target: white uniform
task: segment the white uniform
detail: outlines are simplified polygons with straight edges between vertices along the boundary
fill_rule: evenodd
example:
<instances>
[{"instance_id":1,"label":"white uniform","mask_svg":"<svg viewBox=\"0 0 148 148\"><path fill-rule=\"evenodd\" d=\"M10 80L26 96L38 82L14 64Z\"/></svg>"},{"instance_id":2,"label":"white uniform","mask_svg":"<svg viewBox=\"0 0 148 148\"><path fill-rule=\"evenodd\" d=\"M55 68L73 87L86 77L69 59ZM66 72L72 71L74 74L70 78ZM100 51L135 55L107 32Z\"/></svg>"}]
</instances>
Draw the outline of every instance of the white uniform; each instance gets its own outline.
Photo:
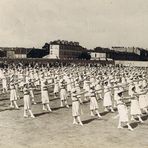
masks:
<instances>
[{"instance_id":1,"label":"white uniform","mask_svg":"<svg viewBox=\"0 0 148 148\"><path fill-rule=\"evenodd\" d=\"M24 101L24 109L26 110L31 109L31 102L29 92L30 91L26 88L23 89L24 95L24 99L23 97Z\"/></svg>"},{"instance_id":2,"label":"white uniform","mask_svg":"<svg viewBox=\"0 0 148 148\"><path fill-rule=\"evenodd\" d=\"M59 84L60 90L60 97L61 101L63 101L67 99L67 94L66 90L65 86L66 88L65 84L61 83Z\"/></svg>"},{"instance_id":3,"label":"white uniform","mask_svg":"<svg viewBox=\"0 0 148 148\"><path fill-rule=\"evenodd\" d=\"M16 92L15 85L12 81L10 84L10 101L16 101L17 100L17 96Z\"/></svg>"},{"instance_id":4,"label":"white uniform","mask_svg":"<svg viewBox=\"0 0 148 148\"><path fill-rule=\"evenodd\" d=\"M73 93L71 94L72 104L72 116L75 117L79 116L80 114L80 104L78 99L75 93Z\"/></svg>"},{"instance_id":5,"label":"white uniform","mask_svg":"<svg viewBox=\"0 0 148 148\"><path fill-rule=\"evenodd\" d=\"M98 109L98 104L96 98L95 90L91 89L90 89L89 93L90 101L90 110L94 110Z\"/></svg>"},{"instance_id":6,"label":"white uniform","mask_svg":"<svg viewBox=\"0 0 148 148\"><path fill-rule=\"evenodd\" d=\"M49 102L49 98L48 89L46 85L45 84L45 80L41 80L41 98L42 104L48 104Z\"/></svg>"},{"instance_id":7,"label":"white uniform","mask_svg":"<svg viewBox=\"0 0 148 148\"><path fill-rule=\"evenodd\" d=\"M128 122L129 121L128 117L128 113L127 108L125 104L126 103L123 103L120 99L122 98L118 96L116 99L118 112L119 114L119 121L122 122Z\"/></svg>"},{"instance_id":8,"label":"white uniform","mask_svg":"<svg viewBox=\"0 0 148 148\"><path fill-rule=\"evenodd\" d=\"M108 86L104 86L104 93L103 106L107 107L108 106L112 106L111 92L110 88Z\"/></svg>"},{"instance_id":9,"label":"white uniform","mask_svg":"<svg viewBox=\"0 0 148 148\"><path fill-rule=\"evenodd\" d=\"M138 115L142 114L140 108L139 102L137 97L135 95L134 99L131 100L131 115ZM131 95L132 98L134 93L134 92L132 90Z\"/></svg>"}]
</instances>

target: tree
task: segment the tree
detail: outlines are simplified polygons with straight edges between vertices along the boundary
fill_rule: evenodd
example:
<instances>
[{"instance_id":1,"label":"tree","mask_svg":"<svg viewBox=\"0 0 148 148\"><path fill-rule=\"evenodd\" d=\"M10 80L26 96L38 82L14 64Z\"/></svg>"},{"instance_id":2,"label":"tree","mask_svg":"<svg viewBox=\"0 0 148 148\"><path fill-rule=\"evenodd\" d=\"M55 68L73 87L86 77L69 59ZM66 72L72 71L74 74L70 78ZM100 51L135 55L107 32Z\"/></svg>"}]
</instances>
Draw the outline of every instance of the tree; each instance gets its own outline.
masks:
<instances>
[{"instance_id":1,"label":"tree","mask_svg":"<svg viewBox=\"0 0 148 148\"><path fill-rule=\"evenodd\" d=\"M80 59L84 59L89 60L91 59L91 55L87 52L82 52L79 56L78 58Z\"/></svg>"}]
</instances>

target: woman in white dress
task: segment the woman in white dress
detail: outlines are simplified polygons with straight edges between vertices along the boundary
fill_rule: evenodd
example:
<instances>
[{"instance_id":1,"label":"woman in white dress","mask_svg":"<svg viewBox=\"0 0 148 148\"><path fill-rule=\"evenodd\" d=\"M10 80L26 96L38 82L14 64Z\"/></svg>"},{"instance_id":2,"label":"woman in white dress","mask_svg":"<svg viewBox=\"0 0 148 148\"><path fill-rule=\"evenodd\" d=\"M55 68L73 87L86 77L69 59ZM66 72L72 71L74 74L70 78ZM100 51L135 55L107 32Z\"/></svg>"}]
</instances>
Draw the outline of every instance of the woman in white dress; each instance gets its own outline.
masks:
<instances>
[{"instance_id":1,"label":"woman in white dress","mask_svg":"<svg viewBox=\"0 0 148 148\"><path fill-rule=\"evenodd\" d=\"M119 91L116 99L117 107L119 115L119 119L118 128L121 129L123 128L123 125L121 124L126 124L127 125L129 130L133 131L133 130L129 123L128 114L127 108L125 103L124 102L125 98L123 98L123 91Z\"/></svg>"},{"instance_id":2,"label":"woman in white dress","mask_svg":"<svg viewBox=\"0 0 148 148\"><path fill-rule=\"evenodd\" d=\"M84 96L84 100L87 101L88 101L89 97L90 83L90 81L89 80L85 80L84 83L84 84L83 88L86 92Z\"/></svg>"},{"instance_id":3,"label":"woman in white dress","mask_svg":"<svg viewBox=\"0 0 148 148\"><path fill-rule=\"evenodd\" d=\"M34 105L36 104L35 99L34 92L33 83L31 81L28 85L31 98Z\"/></svg>"},{"instance_id":4,"label":"woman in white dress","mask_svg":"<svg viewBox=\"0 0 148 148\"><path fill-rule=\"evenodd\" d=\"M15 83L13 78L11 78L10 81L10 107L13 108L15 107L16 109L20 109L19 108L16 101L17 101L17 96L16 92Z\"/></svg>"},{"instance_id":5,"label":"woman in white dress","mask_svg":"<svg viewBox=\"0 0 148 148\"><path fill-rule=\"evenodd\" d=\"M27 112L29 112L29 114L30 114L32 118L36 118L35 117L32 112L31 107L30 93L29 91L28 84L25 83L24 86L23 91L24 95L23 100L24 98L24 116L25 118L28 117Z\"/></svg>"},{"instance_id":6,"label":"woman in white dress","mask_svg":"<svg viewBox=\"0 0 148 148\"><path fill-rule=\"evenodd\" d=\"M57 78L58 77L55 77L54 82L54 98L57 98L58 97L59 89L59 84Z\"/></svg>"},{"instance_id":7,"label":"woman in white dress","mask_svg":"<svg viewBox=\"0 0 148 148\"><path fill-rule=\"evenodd\" d=\"M60 91L60 97L61 103L61 107L65 106L64 105L64 103L66 107L69 108L68 102L67 101L67 97L66 84L64 81L64 79L61 79L59 83Z\"/></svg>"},{"instance_id":8,"label":"woman in white dress","mask_svg":"<svg viewBox=\"0 0 148 148\"><path fill-rule=\"evenodd\" d=\"M139 101L138 100L138 96L136 96L135 86L134 85L131 91L131 120L135 121L135 117L139 117L138 118L141 123L143 123L143 120L141 118L142 113L140 109Z\"/></svg>"},{"instance_id":9,"label":"woman in white dress","mask_svg":"<svg viewBox=\"0 0 148 148\"><path fill-rule=\"evenodd\" d=\"M90 102L90 106L91 116L95 116L96 113L98 117L101 118L102 118L98 110L98 105L96 97L96 92L95 94L96 90L95 92L95 87L96 86L92 85L91 84L89 94Z\"/></svg>"},{"instance_id":10,"label":"woman in white dress","mask_svg":"<svg viewBox=\"0 0 148 148\"><path fill-rule=\"evenodd\" d=\"M41 99L43 107L44 112L45 111L49 110L48 111L52 112L52 111L49 104L49 100L48 87L47 80L44 78L42 78L41 83Z\"/></svg>"},{"instance_id":11,"label":"woman in white dress","mask_svg":"<svg viewBox=\"0 0 148 148\"><path fill-rule=\"evenodd\" d=\"M103 99L102 96L102 92L103 91L98 89L101 89L102 88L101 83L98 79L95 86L95 90L98 90L100 91L96 91L96 95L98 100L101 99L102 100Z\"/></svg>"},{"instance_id":12,"label":"woman in white dress","mask_svg":"<svg viewBox=\"0 0 148 148\"><path fill-rule=\"evenodd\" d=\"M106 80L104 83L105 87L104 85L104 94L103 105L105 108L105 110L103 111L107 111L111 110L111 112L114 112L112 105L112 100L111 89L108 85L108 83Z\"/></svg>"},{"instance_id":13,"label":"woman in white dress","mask_svg":"<svg viewBox=\"0 0 148 148\"><path fill-rule=\"evenodd\" d=\"M139 101L140 109L146 113L148 114L147 105L146 99L146 95L147 91L146 92L142 86L142 84L139 84L136 91L139 95Z\"/></svg>"},{"instance_id":14,"label":"woman in white dress","mask_svg":"<svg viewBox=\"0 0 148 148\"><path fill-rule=\"evenodd\" d=\"M72 112L73 120L73 124L78 124L79 123L82 127L83 125L83 124L80 117L80 103L82 103L79 97L78 98L79 94L77 94L77 92L75 88L74 87L71 91L72 106Z\"/></svg>"},{"instance_id":15,"label":"woman in white dress","mask_svg":"<svg viewBox=\"0 0 148 148\"><path fill-rule=\"evenodd\" d=\"M7 80L5 75L3 78L2 76L2 87L3 91L1 92L6 93L8 92Z\"/></svg>"}]
</instances>

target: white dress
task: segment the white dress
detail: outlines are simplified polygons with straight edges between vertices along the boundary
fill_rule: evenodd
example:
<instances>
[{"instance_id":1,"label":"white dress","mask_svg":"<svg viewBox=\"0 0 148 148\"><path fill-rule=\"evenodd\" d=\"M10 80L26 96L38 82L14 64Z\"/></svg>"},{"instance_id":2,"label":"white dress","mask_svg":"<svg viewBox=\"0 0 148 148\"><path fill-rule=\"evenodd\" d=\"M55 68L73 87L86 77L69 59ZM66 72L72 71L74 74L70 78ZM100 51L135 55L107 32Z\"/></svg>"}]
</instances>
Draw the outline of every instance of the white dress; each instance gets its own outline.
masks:
<instances>
[{"instance_id":1,"label":"white dress","mask_svg":"<svg viewBox=\"0 0 148 148\"><path fill-rule=\"evenodd\" d=\"M24 95L23 99L24 101L24 109L26 110L31 109L31 102L29 92L29 90L25 88L23 89Z\"/></svg>"},{"instance_id":2,"label":"white dress","mask_svg":"<svg viewBox=\"0 0 148 148\"><path fill-rule=\"evenodd\" d=\"M5 76L3 79L2 77L2 85L3 89L6 89L7 91L7 81Z\"/></svg>"},{"instance_id":3,"label":"white dress","mask_svg":"<svg viewBox=\"0 0 148 148\"><path fill-rule=\"evenodd\" d=\"M118 96L116 100L117 103L117 107L119 115L119 121L122 122L128 122L129 121L128 117L128 113L127 108L125 104L126 103L123 103L120 99L122 98Z\"/></svg>"},{"instance_id":4,"label":"white dress","mask_svg":"<svg viewBox=\"0 0 148 148\"><path fill-rule=\"evenodd\" d=\"M135 95L134 99L131 100L131 115L140 115L141 113L139 102L137 97ZM133 96L133 91L131 94L132 98Z\"/></svg>"},{"instance_id":5,"label":"white dress","mask_svg":"<svg viewBox=\"0 0 148 148\"><path fill-rule=\"evenodd\" d=\"M63 83L58 84L60 85L60 97L61 101L63 101L67 99L67 92Z\"/></svg>"},{"instance_id":6,"label":"white dress","mask_svg":"<svg viewBox=\"0 0 148 148\"><path fill-rule=\"evenodd\" d=\"M94 90L90 89L89 93L90 101L90 110L94 110L98 109L98 104L96 99L96 95Z\"/></svg>"},{"instance_id":7,"label":"white dress","mask_svg":"<svg viewBox=\"0 0 148 148\"><path fill-rule=\"evenodd\" d=\"M58 93L59 91L59 85L57 81L55 81L54 88L54 93Z\"/></svg>"},{"instance_id":8,"label":"white dress","mask_svg":"<svg viewBox=\"0 0 148 148\"><path fill-rule=\"evenodd\" d=\"M41 83L41 98L42 104L48 104L49 102L49 97L48 90L45 84L44 85L44 80L42 80Z\"/></svg>"},{"instance_id":9,"label":"white dress","mask_svg":"<svg viewBox=\"0 0 148 148\"><path fill-rule=\"evenodd\" d=\"M146 95L144 94L140 95L139 96L139 101L140 109L143 109L147 107ZM141 93L142 92L140 88L137 88L137 93Z\"/></svg>"},{"instance_id":10,"label":"white dress","mask_svg":"<svg viewBox=\"0 0 148 148\"><path fill-rule=\"evenodd\" d=\"M89 97L89 92L90 88L89 81L84 81L84 85L83 89L88 92L85 93L85 97Z\"/></svg>"},{"instance_id":11,"label":"white dress","mask_svg":"<svg viewBox=\"0 0 148 148\"><path fill-rule=\"evenodd\" d=\"M71 94L72 104L72 116L75 117L80 115L80 104L77 97L74 93Z\"/></svg>"},{"instance_id":12,"label":"white dress","mask_svg":"<svg viewBox=\"0 0 148 148\"><path fill-rule=\"evenodd\" d=\"M15 85L14 83L10 83L10 101L16 101L17 100L17 96L16 92Z\"/></svg>"},{"instance_id":13,"label":"white dress","mask_svg":"<svg viewBox=\"0 0 148 148\"><path fill-rule=\"evenodd\" d=\"M103 106L106 106L104 107L108 106L112 106L112 100L111 95L111 91L108 86L104 86L104 93Z\"/></svg>"}]
</instances>

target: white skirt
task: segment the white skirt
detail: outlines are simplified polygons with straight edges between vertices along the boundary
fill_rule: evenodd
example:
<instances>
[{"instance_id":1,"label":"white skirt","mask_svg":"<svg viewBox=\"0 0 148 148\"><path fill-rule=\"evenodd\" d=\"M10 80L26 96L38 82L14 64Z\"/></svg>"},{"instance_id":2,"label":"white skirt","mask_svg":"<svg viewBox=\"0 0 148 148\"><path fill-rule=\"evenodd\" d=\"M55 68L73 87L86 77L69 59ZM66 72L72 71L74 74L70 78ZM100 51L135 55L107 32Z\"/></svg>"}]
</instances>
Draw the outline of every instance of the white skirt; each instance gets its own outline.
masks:
<instances>
[{"instance_id":1,"label":"white skirt","mask_svg":"<svg viewBox=\"0 0 148 148\"><path fill-rule=\"evenodd\" d=\"M138 100L131 100L131 115L140 115L141 113L140 106Z\"/></svg>"},{"instance_id":2,"label":"white skirt","mask_svg":"<svg viewBox=\"0 0 148 148\"><path fill-rule=\"evenodd\" d=\"M111 94L112 93L108 92L104 94L103 106L112 106L112 101Z\"/></svg>"},{"instance_id":3,"label":"white skirt","mask_svg":"<svg viewBox=\"0 0 148 148\"><path fill-rule=\"evenodd\" d=\"M42 100L41 98L42 104L48 104L49 102L49 98L48 91L46 90L44 91L43 89L41 92L41 96Z\"/></svg>"},{"instance_id":4,"label":"white skirt","mask_svg":"<svg viewBox=\"0 0 148 148\"><path fill-rule=\"evenodd\" d=\"M73 117L78 116L80 115L80 106L79 101L76 101L72 102L72 116L75 116Z\"/></svg>"},{"instance_id":5,"label":"white skirt","mask_svg":"<svg viewBox=\"0 0 148 148\"><path fill-rule=\"evenodd\" d=\"M54 89L54 93L58 93L59 92L59 88L58 84L55 84Z\"/></svg>"},{"instance_id":6,"label":"white skirt","mask_svg":"<svg viewBox=\"0 0 148 148\"><path fill-rule=\"evenodd\" d=\"M60 98L62 101L67 99L67 94L65 89L61 89L60 92Z\"/></svg>"},{"instance_id":7,"label":"white skirt","mask_svg":"<svg viewBox=\"0 0 148 148\"><path fill-rule=\"evenodd\" d=\"M124 104L122 105L117 105L119 116L119 121L122 122L128 122L129 121L128 118L128 113L127 108Z\"/></svg>"},{"instance_id":8,"label":"white skirt","mask_svg":"<svg viewBox=\"0 0 148 148\"><path fill-rule=\"evenodd\" d=\"M139 97L139 101L140 109L146 108L147 106L146 96L144 95L140 95Z\"/></svg>"},{"instance_id":9,"label":"white skirt","mask_svg":"<svg viewBox=\"0 0 148 148\"><path fill-rule=\"evenodd\" d=\"M15 89L11 90L10 91L10 101L14 101L17 100L17 96L16 91Z\"/></svg>"},{"instance_id":10,"label":"white skirt","mask_svg":"<svg viewBox=\"0 0 148 148\"><path fill-rule=\"evenodd\" d=\"M24 95L24 109L26 110L31 109L31 105L30 96L28 95Z\"/></svg>"},{"instance_id":11,"label":"white skirt","mask_svg":"<svg viewBox=\"0 0 148 148\"><path fill-rule=\"evenodd\" d=\"M90 110L94 110L98 109L98 105L97 101L95 97L90 97Z\"/></svg>"}]
</instances>

